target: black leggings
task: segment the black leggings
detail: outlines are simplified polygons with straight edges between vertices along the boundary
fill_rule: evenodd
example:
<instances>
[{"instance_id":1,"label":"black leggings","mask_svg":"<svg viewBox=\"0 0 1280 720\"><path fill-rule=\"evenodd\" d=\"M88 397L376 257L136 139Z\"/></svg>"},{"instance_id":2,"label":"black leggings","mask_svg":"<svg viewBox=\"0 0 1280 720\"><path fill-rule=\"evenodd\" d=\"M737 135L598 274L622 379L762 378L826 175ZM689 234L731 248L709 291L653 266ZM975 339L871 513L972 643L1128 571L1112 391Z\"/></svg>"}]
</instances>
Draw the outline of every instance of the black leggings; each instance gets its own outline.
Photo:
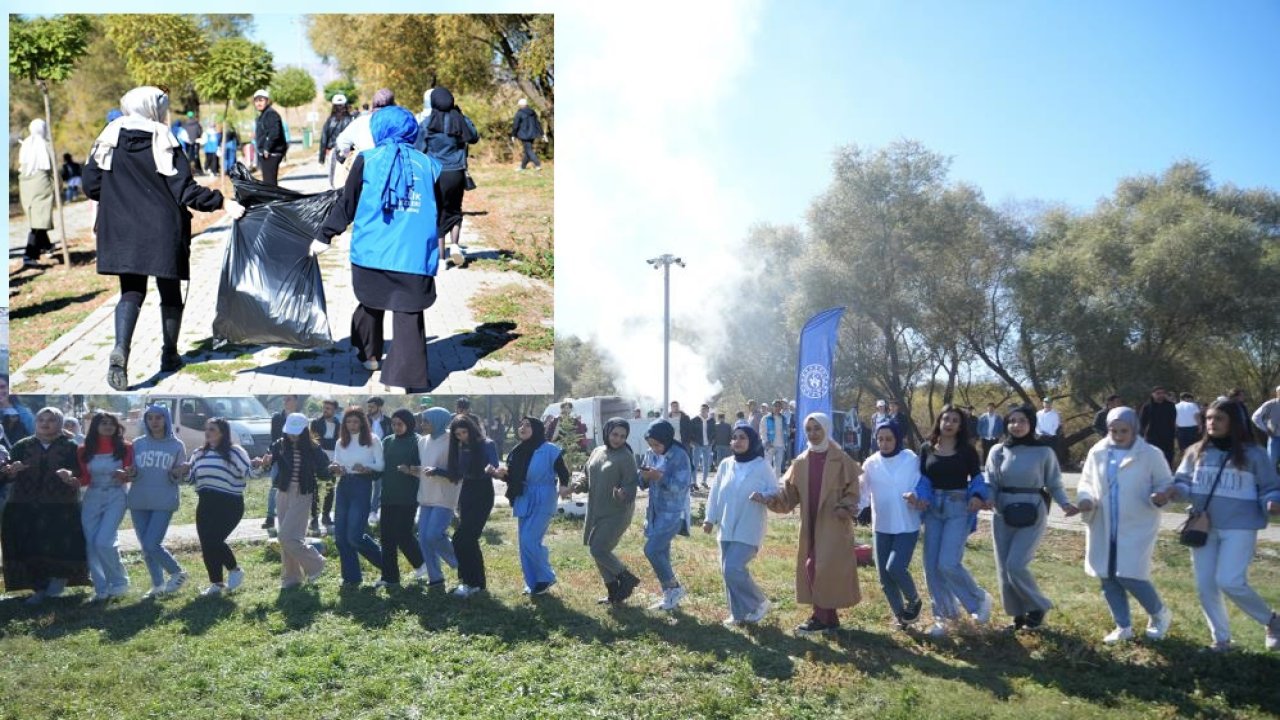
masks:
<instances>
[{"instance_id":1,"label":"black leggings","mask_svg":"<svg viewBox=\"0 0 1280 720\"><path fill-rule=\"evenodd\" d=\"M462 206L465 189L465 170L450 170L441 172L438 182L441 196L441 201L438 211L438 236L442 238L456 226L460 226L462 222Z\"/></svg>"},{"instance_id":2,"label":"black leggings","mask_svg":"<svg viewBox=\"0 0 1280 720\"><path fill-rule=\"evenodd\" d=\"M469 586L482 589L486 587L484 560L480 544L480 538L494 505L494 491L491 479L486 476L464 479L459 501L459 524L452 537L460 582Z\"/></svg>"},{"instance_id":3,"label":"black leggings","mask_svg":"<svg viewBox=\"0 0 1280 720\"><path fill-rule=\"evenodd\" d=\"M24 258L32 260L38 260L41 253L45 251L52 250L52 243L48 235L48 231L44 229L30 229L28 239L24 254Z\"/></svg>"},{"instance_id":4,"label":"black leggings","mask_svg":"<svg viewBox=\"0 0 1280 720\"><path fill-rule=\"evenodd\" d=\"M400 583L400 572L398 562L398 551L402 552L412 567L418 568L423 565L424 559L415 534L415 518L418 505L393 505L383 504L380 511L380 541L382 552L382 574L381 579L389 583Z\"/></svg>"},{"instance_id":5,"label":"black leggings","mask_svg":"<svg viewBox=\"0 0 1280 720\"><path fill-rule=\"evenodd\" d=\"M141 305L147 293L148 275L121 274L119 278L121 301ZM183 301L179 279L156 277L156 283L161 299L161 306L183 308Z\"/></svg>"},{"instance_id":6,"label":"black leggings","mask_svg":"<svg viewBox=\"0 0 1280 720\"><path fill-rule=\"evenodd\" d=\"M210 490L198 492L198 500L196 512L196 527L204 563L211 583L223 583L223 570L235 570L238 565L232 550L226 541L245 514L243 497Z\"/></svg>"}]
</instances>

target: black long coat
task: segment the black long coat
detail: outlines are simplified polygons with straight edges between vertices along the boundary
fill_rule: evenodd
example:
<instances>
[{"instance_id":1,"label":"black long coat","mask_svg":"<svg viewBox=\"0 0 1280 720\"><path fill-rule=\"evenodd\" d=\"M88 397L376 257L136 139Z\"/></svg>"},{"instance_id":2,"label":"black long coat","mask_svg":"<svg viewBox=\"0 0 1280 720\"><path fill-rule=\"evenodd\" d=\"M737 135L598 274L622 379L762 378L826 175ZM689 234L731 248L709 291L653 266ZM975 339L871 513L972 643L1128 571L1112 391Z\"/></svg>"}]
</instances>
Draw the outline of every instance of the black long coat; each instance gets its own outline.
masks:
<instances>
[{"instance_id":1,"label":"black long coat","mask_svg":"<svg viewBox=\"0 0 1280 720\"><path fill-rule=\"evenodd\" d=\"M111 171L103 171L91 156L84 168L82 182L87 196L99 202L96 224L98 273L106 275L132 274L184 280L189 279L191 215L187 208L208 212L222 208L224 198L220 192L202 187L193 180L187 159L176 147L172 152L176 174L170 178L156 172L149 133L136 130L121 130L119 143L113 154Z\"/></svg>"}]
</instances>

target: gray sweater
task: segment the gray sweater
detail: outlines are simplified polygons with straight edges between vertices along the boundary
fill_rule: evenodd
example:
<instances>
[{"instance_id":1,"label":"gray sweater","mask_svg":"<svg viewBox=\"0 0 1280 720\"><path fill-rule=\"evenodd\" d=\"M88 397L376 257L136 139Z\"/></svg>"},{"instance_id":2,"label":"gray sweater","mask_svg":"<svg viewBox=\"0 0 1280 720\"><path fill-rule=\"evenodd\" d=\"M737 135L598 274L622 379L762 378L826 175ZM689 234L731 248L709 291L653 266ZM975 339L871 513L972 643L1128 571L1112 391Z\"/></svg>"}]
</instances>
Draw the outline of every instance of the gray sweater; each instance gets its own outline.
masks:
<instances>
[{"instance_id":1,"label":"gray sweater","mask_svg":"<svg viewBox=\"0 0 1280 720\"><path fill-rule=\"evenodd\" d=\"M1069 501L1062 484L1061 471L1052 447L1040 445L1017 445L1007 447L1003 444L996 444L989 455L985 469L985 478L992 492L992 504L1001 509L1005 503L1018 502L1031 502L1034 496L1029 493L1009 493L1008 488L1033 489L1046 488L1059 506L1066 506Z\"/></svg>"},{"instance_id":2,"label":"gray sweater","mask_svg":"<svg viewBox=\"0 0 1280 720\"><path fill-rule=\"evenodd\" d=\"M143 436L134 441L134 464L137 469L137 476L133 479L128 495L127 504L130 509L147 510L176 511L179 505L178 480L172 478L169 473L171 468L182 463L186 455L184 443L175 437L158 440L149 436Z\"/></svg>"},{"instance_id":3,"label":"gray sweater","mask_svg":"<svg viewBox=\"0 0 1280 720\"><path fill-rule=\"evenodd\" d=\"M1229 463L1222 471L1221 478L1207 509L1211 527L1224 530L1235 529L1255 530L1264 528L1268 523L1264 505L1268 501L1280 502L1280 480L1267 452L1255 445L1249 445L1246 450L1244 469ZM1204 509L1211 489L1224 461L1229 459L1229 454L1210 446L1199 459L1186 454L1174 475L1175 498L1184 499L1189 498L1196 509Z\"/></svg>"}]
</instances>

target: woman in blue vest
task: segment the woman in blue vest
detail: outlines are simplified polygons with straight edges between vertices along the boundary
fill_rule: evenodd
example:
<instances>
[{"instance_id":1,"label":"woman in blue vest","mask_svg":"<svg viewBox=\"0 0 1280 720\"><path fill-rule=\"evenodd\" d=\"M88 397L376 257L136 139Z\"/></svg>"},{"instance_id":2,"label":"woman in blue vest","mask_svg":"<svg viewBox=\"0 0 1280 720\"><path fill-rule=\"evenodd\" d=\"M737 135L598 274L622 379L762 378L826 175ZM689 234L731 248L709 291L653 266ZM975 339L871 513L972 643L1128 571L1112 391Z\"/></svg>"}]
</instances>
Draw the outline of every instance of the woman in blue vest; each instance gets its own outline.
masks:
<instances>
[{"instance_id":1,"label":"woman in blue vest","mask_svg":"<svg viewBox=\"0 0 1280 720\"><path fill-rule=\"evenodd\" d=\"M378 369L383 352L383 320L386 310L393 312L392 331L395 340L381 365L383 383L415 391L429 386L423 313L436 299L435 277L439 261L436 220L441 166L437 161L413 149L418 130L412 114L399 106L388 106L373 114L369 125L377 147L358 154L339 200L333 207L322 229L326 243L354 222L350 251L354 292L359 303L352 317L351 338L359 360L370 372Z\"/></svg>"},{"instance_id":2,"label":"woman in blue vest","mask_svg":"<svg viewBox=\"0 0 1280 720\"><path fill-rule=\"evenodd\" d=\"M506 497L511 501L513 513L518 520L519 549L526 594L540 595L548 591L556 581L543 540L551 520L556 513L558 497L568 497L570 474L565 465L561 448L545 440L545 429L541 421L532 417L524 417L518 426L517 435L521 442L509 454L506 465L496 476L507 483Z\"/></svg>"}]
</instances>

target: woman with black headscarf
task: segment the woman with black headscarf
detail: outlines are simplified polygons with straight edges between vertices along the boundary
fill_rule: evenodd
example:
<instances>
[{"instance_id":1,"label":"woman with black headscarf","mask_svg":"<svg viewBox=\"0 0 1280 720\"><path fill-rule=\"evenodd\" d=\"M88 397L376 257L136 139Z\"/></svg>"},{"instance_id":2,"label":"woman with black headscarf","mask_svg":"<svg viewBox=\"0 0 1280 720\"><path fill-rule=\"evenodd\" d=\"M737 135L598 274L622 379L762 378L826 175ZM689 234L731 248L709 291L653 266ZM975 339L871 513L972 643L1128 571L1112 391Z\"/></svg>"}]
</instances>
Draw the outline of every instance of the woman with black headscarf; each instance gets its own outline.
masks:
<instances>
[{"instance_id":1,"label":"woman with black headscarf","mask_svg":"<svg viewBox=\"0 0 1280 720\"><path fill-rule=\"evenodd\" d=\"M753 494L772 495L777 491L777 479L770 466L764 459L764 446L759 436L749 425L733 429L730 445L733 456L722 461L710 488L703 529L708 534L717 526L722 571L730 615L725 621L726 625L753 624L763 619L770 607L768 599L753 580L746 565L756 556L764 540L767 521L767 508L762 504L751 500Z\"/></svg>"},{"instance_id":2,"label":"woman with black headscarf","mask_svg":"<svg viewBox=\"0 0 1280 720\"><path fill-rule=\"evenodd\" d=\"M675 438L675 432L671 423L665 420L658 420L651 425L645 437L650 450L645 454L640 473L641 486L649 490L649 501L646 515L644 552L663 588L663 599L649 607L656 610L675 610L687 593L678 580L670 560L670 548L675 535L689 535L690 513L690 488L692 481L692 463L686 450Z\"/></svg>"},{"instance_id":3,"label":"woman with black headscarf","mask_svg":"<svg viewBox=\"0 0 1280 720\"><path fill-rule=\"evenodd\" d=\"M568 497L570 473L565 465L561 448L545 440L545 429L541 421L533 417L524 417L516 430L520 442L508 456L506 467L499 470L496 477L507 482L506 494L518 523L519 552L526 594L540 595L548 591L557 580L549 561L549 553L543 542L548 527L557 510L557 497Z\"/></svg>"},{"instance_id":4,"label":"woman with black headscarf","mask_svg":"<svg viewBox=\"0 0 1280 720\"><path fill-rule=\"evenodd\" d=\"M638 473L634 454L627 441L631 427L623 418L611 418L604 426L605 443L593 451L586 465L585 481L588 498L583 538L606 586L607 594L600 602L618 605L625 601L639 584L639 580L613 552L629 526L634 514Z\"/></svg>"},{"instance_id":5,"label":"woman with black headscarf","mask_svg":"<svg viewBox=\"0 0 1280 720\"><path fill-rule=\"evenodd\" d=\"M1047 526L1049 495L1060 505L1068 518L1080 512L1069 501L1063 488L1060 468L1053 448L1035 440L1036 414L1031 408L1023 406L1009 411L1005 416L1006 440L992 448L985 468L987 480L991 487L991 502L996 512L992 525L997 576L1001 585L1002 602L1006 612L1013 617L1012 630L1039 628L1052 604L1040 591L1029 567Z\"/></svg>"},{"instance_id":6,"label":"woman with black headscarf","mask_svg":"<svg viewBox=\"0 0 1280 720\"><path fill-rule=\"evenodd\" d=\"M427 474L446 477L453 482L462 484L458 507L459 524L452 537L460 583L453 593L457 597L466 598L486 590L486 580L483 556L479 540L494 505L494 489L491 479L498 474L498 457L493 442L485 438L476 424L465 415L456 415L449 425L450 437L447 464L445 468L428 468Z\"/></svg>"},{"instance_id":7,"label":"woman with black headscarf","mask_svg":"<svg viewBox=\"0 0 1280 720\"><path fill-rule=\"evenodd\" d=\"M202 187L193 180L189 163L165 121L169 111L169 97L158 87L142 86L129 91L120 99L124 115L110 122L96 139L82 174L86 196L99 202L96 224L98 274L119 276L120 298L115 307L115 345L109 357L108 385L119 392L128 389L127 364L133 335L147 290L148 277L154 277L159 294L163 344L160 362L161 372L174 372L183 366L177 347L185 305L179 281L189 279L191 215L187 208L208 212L224 208L233 219L243 216L244 207L215 190Z\"/></svg>"},{"instance_id":8,"label":"woman with black headscarf","mask_svg":"<svg viewBox=\"0 0 1280 720\"><path fill-rule=\"evenodd\" d=\"M439 163L412 148L418 130L412 114L397 105L380 108L369 121L375 147L356 156L339 201L334 204L321 232L326 243L353 223L350 251L353 290L359 303L352 315L351 341L357 352L357 359L371 372L378 369L384 346L383 321L386 310L393 313L393 342L381 366L383 383L412 391L429 386L423 313L436 302L435 277L439 263L436 212L440 202L439 185L441 170Z\"/></svg>"},{"instance_id":9,"label":"woman with black headscarf","mask_svg":"<svg viewBox=\"0 0 1280 720\"><path fill-rule=\"evenodd\" d=\"M436 87L430 93L431 112L426 121L425 144L427 154L441 163L440 185L443 201L438 210L438 232L441 256L445 255L444 243L447 236L451 236L451 244L458 245L462 220L462 202L465 189L468 145L478 142L480 136L471 120L465 116L455 104L453 95L444 87Z\"/></svg>"},{"instance_id":10,"label":"woman with black headscarf","mask_svg":"<svg viewBox=\"0 0 1280 720\"><path fill-rule=\"evenodd\" d=\"M920 475L918 458L912 450L904 447L902 427L891 417L880 422L875 429L874 440L878 450L863 463L860 484L862 494L870 500L875 558L880 584L899 626L904 629L918 618L922 608L922 601L909 569L918 539L922 520L921 515L914 503L914 495Z\"/></svg>"},{"instance_id":11,"label":"woman with black headscarf","mask_svg":"<svg viewBox=\"0 0 1280 720\"><path fill-rule=\"evenodd\" d=\"M422 464L420 451L426 441L415 433L416 419L410 410L401 407L393 413L391 420L392 434L383 439L385 468L382 477L380 528L382 555L382 576L377 585L383 587L400 585L398 554L403 553L414 569L413 580L427 576L427 569L420 546L414 532L420 476L418 470Z\"/></svg>"}]
</instances>

